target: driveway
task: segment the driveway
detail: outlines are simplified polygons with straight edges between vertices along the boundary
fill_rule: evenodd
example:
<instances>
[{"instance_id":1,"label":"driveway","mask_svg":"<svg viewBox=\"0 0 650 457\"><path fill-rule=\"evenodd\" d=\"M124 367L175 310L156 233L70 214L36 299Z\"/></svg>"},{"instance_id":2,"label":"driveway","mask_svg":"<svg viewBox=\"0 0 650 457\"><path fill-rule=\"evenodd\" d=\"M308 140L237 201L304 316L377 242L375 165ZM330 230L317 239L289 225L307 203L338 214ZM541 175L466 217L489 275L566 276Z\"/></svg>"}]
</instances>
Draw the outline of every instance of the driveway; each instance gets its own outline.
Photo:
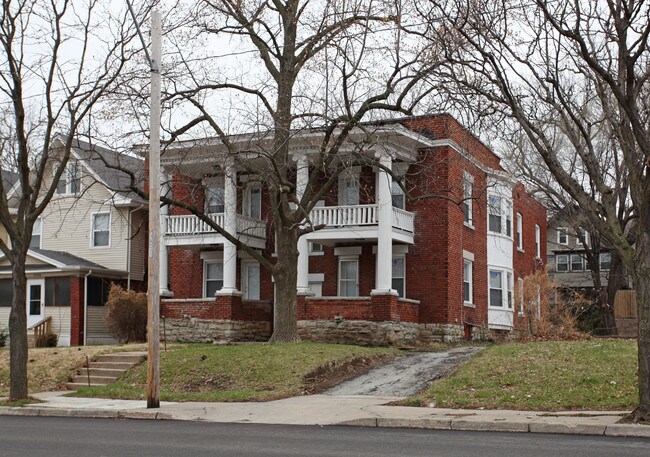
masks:
<instances>
[{"instance_id":1,"label":"driveway","mask_svg":"<svg viewBox=\"0 0 650 457\"><path fill-rule=\"evenodd\" d=\"M335 396L362 395L405 397L413 395L425 389L435 380L448 374L459 365L465 362L473 355L482 349L481 347L460 347L448 351L438 352L417 352L394 360L376 368L361 376L344 382L328 390L323 394Z\"/></svg>"}]
</instances>

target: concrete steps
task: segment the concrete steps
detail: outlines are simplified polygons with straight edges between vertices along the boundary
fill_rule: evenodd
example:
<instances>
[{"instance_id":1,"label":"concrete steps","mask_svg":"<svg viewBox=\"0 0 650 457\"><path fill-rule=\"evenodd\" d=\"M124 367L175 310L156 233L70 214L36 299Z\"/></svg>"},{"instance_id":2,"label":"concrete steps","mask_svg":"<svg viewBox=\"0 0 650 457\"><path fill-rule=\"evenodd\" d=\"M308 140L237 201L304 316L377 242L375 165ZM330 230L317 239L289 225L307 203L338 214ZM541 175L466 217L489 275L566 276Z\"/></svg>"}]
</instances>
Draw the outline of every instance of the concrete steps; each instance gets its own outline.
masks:
<instances>
[{"instance_id":1,"label":"concrete steps","mask_svg":"<svg viewBox=\"0 0 650 457\"><path fill-rule=\"evenodd\" d=\"M146 359L146 352L124 352L122 353L112 353L99 356L96 361L90 362L88 369L85 367L79 368L70 382L65 385L70 390L75 390L81 387L94 386L102 386L110 384L114 382L127 371L142 362Z\"/></svg>"}]
</instances>

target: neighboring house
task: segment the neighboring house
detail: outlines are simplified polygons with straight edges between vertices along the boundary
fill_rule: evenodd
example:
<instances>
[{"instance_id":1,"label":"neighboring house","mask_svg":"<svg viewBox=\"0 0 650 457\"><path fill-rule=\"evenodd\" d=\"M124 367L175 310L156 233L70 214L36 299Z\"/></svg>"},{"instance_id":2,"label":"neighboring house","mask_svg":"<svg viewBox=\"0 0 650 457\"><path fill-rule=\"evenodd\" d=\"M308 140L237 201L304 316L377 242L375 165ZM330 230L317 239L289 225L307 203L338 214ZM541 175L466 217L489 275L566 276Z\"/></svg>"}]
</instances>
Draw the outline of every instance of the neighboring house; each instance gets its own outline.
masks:
<instances>
[{"instance_id":1,"label":"neighboring house","mask_svg":"<svg viewBox=\"0 0 650 457\"><path fill-rule=\"evenodd\" d=\"M19 178L18 174L7 170L1 170L1 176L3 187L5 193L9 193ZM5 227L0 223L0 239L6 243L8 239L8 236Z\"/></svg>"},{"instance_id":2,"label":"neighboring house","mask_svg":"<svg viewBox=\"0 0 650 457\"><path fill-rule=\"evenodd\" d=\"M431 193L439 197L408 200L383 168L354 163L338 179L338 183L309 214L312 223L326 227L303 236L307 243L299 243L297 316L301 339L306 340L384 344L411 344L417 341L451 341L466 337L484 338L488 330L507 331L528 326L514 290L524 277L542 267L546 254L546 210L500 166L500 158L449 115L433 115L382 122L352 132L350 142L359 141L372 131L364 153L378 158L381 164L403 179L415 198ZM271 335L274 286L271 275L259 263L182 208L172 207L170 215L164 207L162 218L161 292L169 297L161 304L167 338L180 340L210 340L214 339L265 340ZM244 172L223 159L225 150L218 140L200 140L168 146L162 160L164 179L175 199L203 207L215 221L269 258L274 256L274 236L270 222L268 193L259 177ZM296 163L296 186L308 181L309 163L319 151L308 138L320 132L293 136L290 147ZM251 151L251 144L264 149L268 140L242 134L231 138L231 143ZM224 173L236 178L224 180Z\"/></svg>"},{"instance_id":3,"label":"neighboring house","mask_svg":"<svg viewBox=\"0 0 650 457\"><path fill-rule=\"evenodd\" d=\"M553 219L548 221L548 236L547 247L548 255L547 262L549 266L549 275L557 282L558 286L589 292L593 290L594 285L591 271L587 262L585 253L586 249L583 243L578 237L574 228L566 222L560 219ZM608 248L601 246L599 256L601 283L602 287L607 287L609 270L611 262L611 254ZM591 246L589 231L585 231L583 235L587 246Z\"/></svg>"},{"instance_id":4,"label":"neighboring house","mask_svg":"<svg viewBox=\"0 0 650 457\"><path fill-rule=\"evenodd\" d=\"M104 322L106 297L111 282L117 282L125 286L142 287L145 279L146 245L146 202L124 191L130 183L128 175L111 167L119 166L134 171L142 180L143 174L143 161L80 141L76 141L69 160L51 201L35 225L27 261L27 324L29 328L49 317L52 319L51 329L59 335L59 345L80 345L114 341L108 333ZM10 262L0 255L0 325L7 325L12 295ZM54 151L62 148L62 138L57 137L51 146ZM52 176L59 165L55 158L46 176Z\"/></svg>"}]
</instances>

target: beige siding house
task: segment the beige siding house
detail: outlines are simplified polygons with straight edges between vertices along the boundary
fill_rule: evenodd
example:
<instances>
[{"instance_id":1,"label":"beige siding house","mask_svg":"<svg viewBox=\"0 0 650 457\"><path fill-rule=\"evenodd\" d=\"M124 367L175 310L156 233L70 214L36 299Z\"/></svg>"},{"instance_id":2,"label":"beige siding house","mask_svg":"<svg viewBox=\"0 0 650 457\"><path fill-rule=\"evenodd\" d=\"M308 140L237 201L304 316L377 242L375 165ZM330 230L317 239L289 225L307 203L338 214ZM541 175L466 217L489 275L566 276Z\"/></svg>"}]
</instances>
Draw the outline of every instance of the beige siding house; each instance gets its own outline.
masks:
<instances>
[{"instance_id":1,"label":"beige siding house","mask_svg":"<svg viewBox=\"0 0 650 457\"><path fill-rule=\"evenodd\" d=\"M143 183L143 160L83 142L77 141L51 201L35 225L27 263L27 306L28 327L37 326L48 320L52 330L58 335L59 345L76 345L112 342L104 321L106 296L111 283L118 283L125 287L142 288L145 277L146 219L146 202L129 191L131 177L127 170L134 174L136 183ZM0 255L0 326L6 326L11 302L11 265L5 257ZM53 177L60 164L55 158L46 176ZM53 145L54 152L62 147L62 138L56 138Z\"/></svg>"}]
</instances>

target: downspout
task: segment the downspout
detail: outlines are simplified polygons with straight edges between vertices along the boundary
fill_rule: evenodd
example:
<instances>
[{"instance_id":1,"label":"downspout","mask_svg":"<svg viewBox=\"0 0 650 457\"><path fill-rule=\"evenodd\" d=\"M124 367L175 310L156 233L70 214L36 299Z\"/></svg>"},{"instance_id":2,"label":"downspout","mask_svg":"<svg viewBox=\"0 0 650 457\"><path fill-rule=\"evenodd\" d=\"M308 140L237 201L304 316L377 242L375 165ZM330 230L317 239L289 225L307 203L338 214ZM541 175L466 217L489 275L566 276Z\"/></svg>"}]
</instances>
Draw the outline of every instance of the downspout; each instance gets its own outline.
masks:
<instances>
[{"instance_id":1,"label":"downspout","mask_svg":"<svg viewBox=\"0 0 650 457\"><path fill-rule=\"evenodd\" d=\"M84 333L83 342L85 347L87 344L87 335L88 311L87 313L88 307L88 278L92 273L92 268L84 277Z\"/></svg>"},{"instance_id":2,"label":"downspout","mask_svg":"<svg viewBox=\"0 0 650 457\"><path fill-rule=\"evenodd\" d=\"M133 209L129 208L127 219L128 228L127 243L127 254L126 258L127 266L126 268L127 272L127 290L131 290L131 249L132 227L132 217Z\"/></svg>"}]
</instances>

